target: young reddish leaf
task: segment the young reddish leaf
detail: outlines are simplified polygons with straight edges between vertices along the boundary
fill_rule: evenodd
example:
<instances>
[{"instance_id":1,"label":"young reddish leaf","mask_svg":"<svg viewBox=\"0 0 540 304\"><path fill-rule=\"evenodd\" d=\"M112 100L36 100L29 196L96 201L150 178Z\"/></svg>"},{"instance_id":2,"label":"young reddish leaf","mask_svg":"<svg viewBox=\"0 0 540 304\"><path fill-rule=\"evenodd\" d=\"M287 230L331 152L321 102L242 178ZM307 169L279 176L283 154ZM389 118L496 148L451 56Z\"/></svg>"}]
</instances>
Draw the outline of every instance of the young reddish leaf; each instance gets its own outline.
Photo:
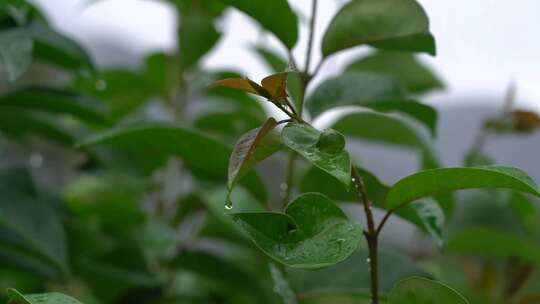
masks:
<instances>
[{"instance_id":1,"label":"young reddish leaf","mask_svg":"<svg viewBox=\"0 0 540 304\"><path fill-rule=\"evenodd\" d=\"M252 87L256 90L257 94L270 100L272 98L270 94L265 88L258 84L248 79L249 82Z\"/></svg>"},{"instance_id":2,"label":"young reddish leaf","mask_svg":"<svg viewBox=\"0 0 540 304\"><path fill-rule=\"evenodd\" d=\"M224 79L216 81L215 84L226 87L241 90L250 93L258 95L260 95L256 89L251 85L253 84L257 84L252 81L248 79L236 78L226 78L228 79Z\"/></svg>"},{"instance_id":3,"label":"young reddish leaf","mask_svg":"<svg viewBox=\"0 0 540 304\"><path fill-rule=\"evenodd\" d=\"M512 112L512 116L516 125L516 129L520 131L530 131L536 128L540 128L540 118L537 114L533 112L520 110L517 110Z\"/></svg>"},{"instance_id":4,"label":"young reddish leaf","mask_svg":"<svg viewBox=\"0 0 540 304\"><path fill-rule=\"evenodd\" d=\"M261 82L262 86L249 79L235 78L230 78L216 81L216 84L230 88L237 89L264 97L272 101L283 99L288 97L286 90L287 86L287 79L288 73L286 72L273 74L264 78Z\"/></svg>"},{"instance_id":5,"label":"young reddish leaf","mask_svg":"<svg viewBox=\"0 0 540 304\"><path fill-rule=\"evenodd\" d=\"M271 137L267 136L277 125L275 118L270 118L260 127L252 130L243 135L236 143L229 160L228 175L228 180L227 184L230 192L236 183L253 165L255 163L264 159L280 149L281 145L277 136Z\"/></svg>"},{"instance_id":6,"label":"young reddish leaf","mask_svg":"<svg viewBox=\"0 0 540 304\"><path fill-rule=\"evenodd\" d=\"M288 96L286 91L287 83L286 85L288 73L283 71L283 73L279 73L268 76L261 81L262 86L266 89L270 95L272 100L277 100L289 97Z\"/></svg>"}]
</instances>

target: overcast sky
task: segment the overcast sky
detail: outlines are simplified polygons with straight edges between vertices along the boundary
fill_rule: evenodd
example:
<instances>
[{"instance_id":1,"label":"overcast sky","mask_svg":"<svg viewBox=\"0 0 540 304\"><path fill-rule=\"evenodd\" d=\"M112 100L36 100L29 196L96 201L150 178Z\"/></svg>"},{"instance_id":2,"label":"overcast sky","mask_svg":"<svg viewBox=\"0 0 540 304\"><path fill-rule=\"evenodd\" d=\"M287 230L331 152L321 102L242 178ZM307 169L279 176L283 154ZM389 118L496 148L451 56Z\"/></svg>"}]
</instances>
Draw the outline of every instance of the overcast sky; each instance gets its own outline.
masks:
<instances>
[{"instance_id":1,"label":"overcast sky","mask_svg":"<svg viewBox=\"0 0 540 304\"><path fill-rule=\"evenodd\" d=\"M446 91L428 96L428 102L441 105L470 102L477 97L500 104L503 93L511 78L518 83L518 104L540 111L540 38L540 0L509 1L505 0L454 0L450 1L432 0L420 0L431 20L431 29L437 40L438 56L421 55L422 59L435 69L448 86ZM161 1L149 0L102 0L88 7L83 4L85 0L34 0L44 8L58 29L77 40L87 47L98 64L107 65L113 62L126 65L133 64L133 60L153 51L174 48L176 18L171 9ZM279 46L271 36L260 37L258 28L252 24L249 18L231 9L220 27L225 34L217 48L205 58L205 64L211 67L231 67L244 72L249 76L258 79L266 73L264 66L246 47L260 41ZM320 0L316 39L319 41L330 19L343 0ZM331 59L325 66L318 80L337 73L343 65L362 52L366 52L368 48L358 48ZM119 45L128 45L133 57L127 57L120 52L116 54L102 50L102 41L110 41ZM308 15L311 0L292 0L291 5L303 15ZM304 52L305 32L302 37L295 53L300 60ZM316 52L315 63L320 55Z\"/></svg>"}]
</instances>

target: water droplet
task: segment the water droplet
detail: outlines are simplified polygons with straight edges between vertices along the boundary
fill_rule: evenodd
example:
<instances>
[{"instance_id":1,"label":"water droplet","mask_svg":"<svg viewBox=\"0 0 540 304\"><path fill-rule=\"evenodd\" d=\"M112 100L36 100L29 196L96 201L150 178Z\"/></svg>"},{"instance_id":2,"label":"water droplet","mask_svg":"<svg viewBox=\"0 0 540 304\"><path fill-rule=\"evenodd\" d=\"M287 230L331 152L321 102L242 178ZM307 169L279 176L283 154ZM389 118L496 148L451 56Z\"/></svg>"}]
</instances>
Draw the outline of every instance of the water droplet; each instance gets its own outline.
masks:
<instances>
[{"instance_id":1,"label":"water droplet","mask_svg":"<svg viewBox=\"0 0 540 304\"><path fill-rule=\"evenodd\" d=\"M38 168L42 166L43 162L43 157L41 154L37 153L32 153L29 158L29 162L30 166L34 168Z\"/></svg>"},{"instance_id":2,"label":"water droplet","mask_svg":"<svg viewBox=\"0 0 540 304\"><path fill-rule=\"evenodd\" d=\"M283 191L287 191L288 187L289 186L285 183L281 183L280 185L280 189Z\"/></svg>"},{"instance_id":3,"label":"water droplet","mask_svg":"<svg viewBox=\"0 0 540 304\"><path fill-rule=\"evenodd\" d=\"M366 261L369 265L371 263L371 259L368 257L366 260Z\"/></svg>"},{"instance_id":4,"label":"water droplet","mask_svg":"<svg viewBox=\"0 0 540 304\"><path fill-rule=\"evenodd\" d=\"M229 193L226 198L225 203L225 209L230 210L233 208L233 204L230 195L231 197L231 193Z\"/></svg>"},{"instance_id":5,"label":"water droplet","mask_svg":"<svg viewBox=\"0 0 540 304\"><path fill-rule=\"evenodd\" d=\"M104 91L107 87L107 82L105 80L101 79L100 79L96 81L96 89L99 91Z\"/></svg>"},{"instance_id":6,"label":"water droplet","mask_svg":"<svg viewBox=\"0 0 540 304\"><path fill-rule=\"evenodd\" d=\"M352 179L351 177L352 182L355 183L356 181L357 180L353 177Z\"/></svg>"}]
</instances>

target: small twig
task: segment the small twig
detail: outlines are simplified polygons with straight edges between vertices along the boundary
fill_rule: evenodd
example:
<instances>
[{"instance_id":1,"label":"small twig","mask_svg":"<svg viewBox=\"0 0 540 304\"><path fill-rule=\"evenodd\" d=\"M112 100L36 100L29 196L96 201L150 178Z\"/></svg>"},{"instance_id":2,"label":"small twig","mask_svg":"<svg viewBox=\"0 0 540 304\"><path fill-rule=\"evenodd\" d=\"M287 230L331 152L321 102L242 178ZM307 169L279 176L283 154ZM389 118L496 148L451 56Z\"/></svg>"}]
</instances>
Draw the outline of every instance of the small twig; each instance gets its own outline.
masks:
<instances>
[{"instance_id":1,"label":"small twig","mask_svg":"<svg viewBox=\"0 0 540 304\"><path fill-rule=\"evenodd\" d=\"M305 61L304 72L307 75L309 75L310 66L313 46L316 20L316 16L318 0L313 0L312 3L311 17L309 25L309 32L307 49Z\"/></svg>"},{"instance_id":2,"label":"small twig","mask_svg":"<svg viewBox=\"0 0 540 304\"><path fill-rule=\"evenodd\" d=\"M366 188L365 187L363 179L358 172L354 165L352 166L351 171L352 178L354 185L357 190L360 199L363 205L367 223L367 230L364 230L364 235L368 244L371 285L371 290L372 304L378 304L379 302L378 257L378 235L372 210L372 205L368 197Z\"/></svg>"}]
</instances>

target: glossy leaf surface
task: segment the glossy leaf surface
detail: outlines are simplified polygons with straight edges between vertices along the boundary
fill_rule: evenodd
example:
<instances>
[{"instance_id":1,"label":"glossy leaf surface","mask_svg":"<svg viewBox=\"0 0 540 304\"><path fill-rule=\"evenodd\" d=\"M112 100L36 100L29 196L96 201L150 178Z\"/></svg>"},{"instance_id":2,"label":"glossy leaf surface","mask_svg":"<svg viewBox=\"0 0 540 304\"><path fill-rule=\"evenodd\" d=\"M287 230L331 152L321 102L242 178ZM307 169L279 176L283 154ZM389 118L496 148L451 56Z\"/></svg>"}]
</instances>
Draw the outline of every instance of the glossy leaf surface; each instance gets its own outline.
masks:
<instances>
[{"instance_id":1,"label":"glossy leaf surface","mask_svg":"<svg viewBox=\"0 0 540 304\"><path fill-rule=\"evenodd\" d=\"M349 155L347 151L343 149L334 153L328 153L319 149L317 145L321 137L322 133L309 125L298 123L288 123L282 131L282 138L284 144L301 155L313 164L332 175L347 187L351 184L351 164Z\"/></svg>"},{"instance_id":2,"label":"glossy leaf surface","mask_svg":"<svg viewBox=\"0 0 540 304\"><path fill-rule=\"evenodd\" d=\"M252 130L242 136L237 142L234 147L229 160L228 171L228 177L227 186L231 192L238 180L250 170L255 163L263 160L279 150L282 146L278 135L272 132L277 125L275 118L270 118L260 127Z\"/></svg>"},{"instance_id":3,"label":"glossy leaf surface","mask_svg":"<svg viewBox=\"0 0 540 304\"><path fill-rule=\"evenodd\" d=\"M300 196L288 205L284 213L261 212L241 213L232 213L231 215L240 228L248 235L259 248L276 261L294 268L315 269L333 265L344 260L353 253L361 239L361 228L359 224L349 221L343 212L333 202L323 195L315 193L308 193Z\"/></svg>"}]
</instances>

